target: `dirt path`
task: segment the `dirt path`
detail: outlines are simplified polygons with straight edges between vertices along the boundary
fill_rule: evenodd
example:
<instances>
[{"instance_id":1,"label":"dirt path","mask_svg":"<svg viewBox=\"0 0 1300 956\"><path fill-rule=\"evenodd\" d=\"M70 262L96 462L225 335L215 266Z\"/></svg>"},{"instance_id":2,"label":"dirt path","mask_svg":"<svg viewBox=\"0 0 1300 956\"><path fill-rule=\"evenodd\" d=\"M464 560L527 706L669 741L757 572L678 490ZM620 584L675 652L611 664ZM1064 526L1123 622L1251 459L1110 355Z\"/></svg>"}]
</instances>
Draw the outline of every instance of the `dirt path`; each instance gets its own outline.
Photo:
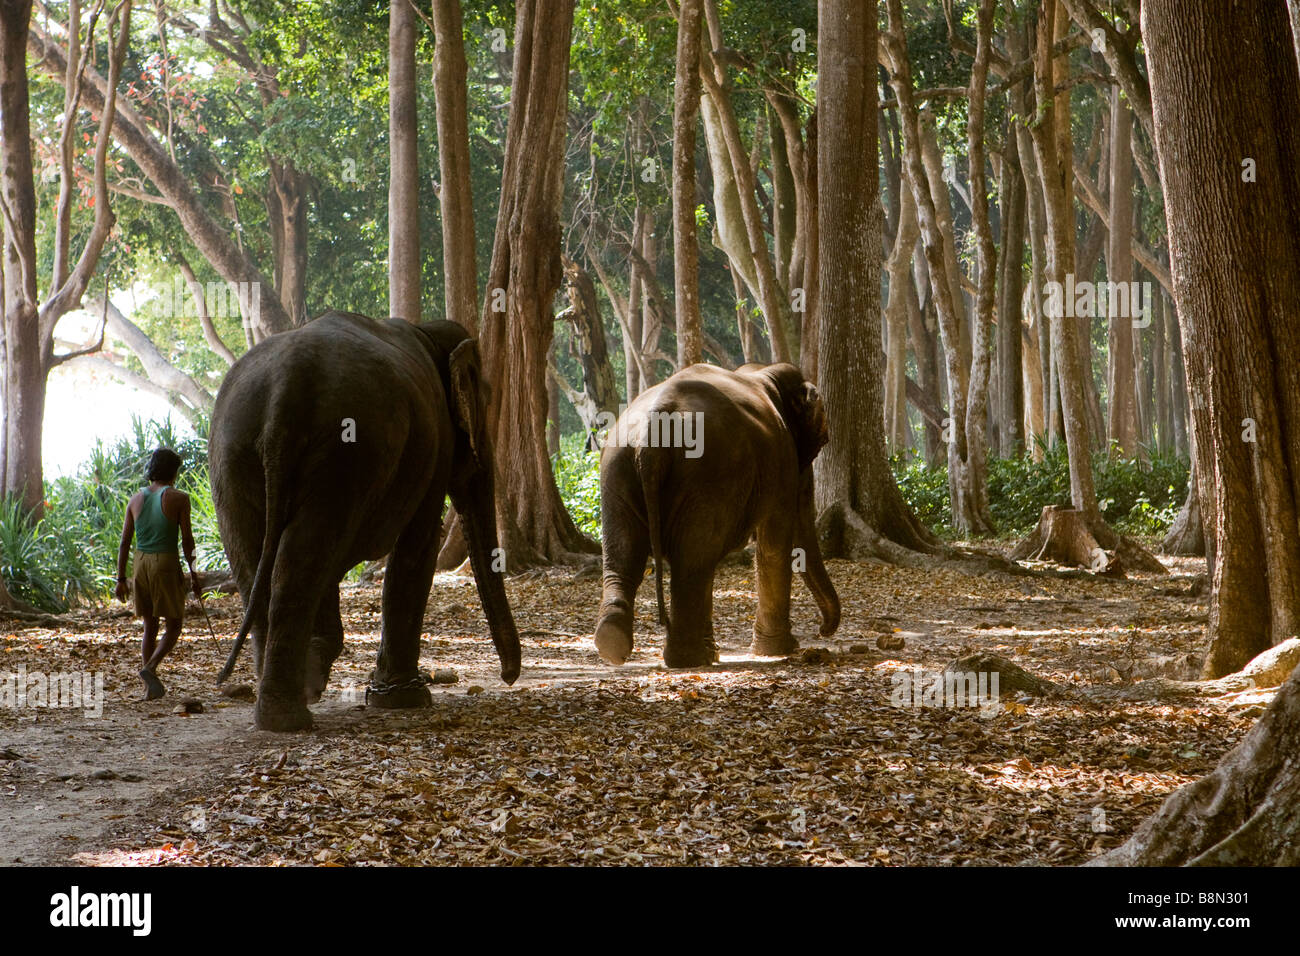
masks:
<instances>
[{"instance_id":1,"label":"dirt path","mask_svg":"<svg viewBox=\"0 0 1300 956\"><path fill-rule=\"evenodd\" d=\"M377 646L380 588L344 588L346 644L310 734L282 736L253 731L250 703L218 697L210 682L222 659L197 617L163 672L171 693L164 702L139 703L133 620L86 611L67 632L6 625L0 675L21 665L32 671L101 670L107 686L102 717L64 710L0 710L0 863L306 862L564 862L623 859L671 862L1077 862L1117 841L1171 789L1205 772L1255 716L1213 705L1096 707L1025 699L990 724L960 713L891 707L891 683L902 668L936 668L974 649L1004 654L1039 676L1074 685L1188 674L1195 665L1206 606L1190 592L1196 562L1178 563L1175 577L1112 581L970 576L834 562L832 572L845 605L844 624L831 642L810 641L789 661L754 660L745 653L753 612L752 571L730 566L718 576L715 613L722 663L694 673L664 671L661 638L646 634L654 588L642 588L637 649L630 663L616 670L599 663L587 633L599 598L599 582L557 574L508 584L524 647L524 675L512 689L502 686L471 582L440 575L430 602L421 666L456 670L458 683L435 688L435 707L414 714L367 711L361 703ZM225 645L238 625L238 600L209 602L214 624ZM795 605L796 628L815 634L815 606L801 589ZM172 708L185 695L202 700L204 713L179 716ZM904 640L902 649L878 650L880 637ZM937 816L915 810L917 799L934 803ZM246 659L232 681L252 681Z\"/></svg>"}]
</instances>

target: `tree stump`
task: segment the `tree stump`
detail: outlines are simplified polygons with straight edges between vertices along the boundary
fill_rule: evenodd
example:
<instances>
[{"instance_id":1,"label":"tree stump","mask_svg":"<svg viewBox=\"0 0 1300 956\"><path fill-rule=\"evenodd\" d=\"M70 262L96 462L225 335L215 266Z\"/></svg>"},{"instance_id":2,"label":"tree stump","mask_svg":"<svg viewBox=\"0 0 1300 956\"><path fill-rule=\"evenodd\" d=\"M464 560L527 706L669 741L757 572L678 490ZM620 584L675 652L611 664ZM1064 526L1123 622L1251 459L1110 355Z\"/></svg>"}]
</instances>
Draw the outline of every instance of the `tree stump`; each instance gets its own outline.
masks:
<instances>
[{"instance_id":1,"label":"tree stump","mask_svg":"<svg viewBox=\"0 0 1300 956\"><path fill-rule=\"evenodd\" d=\"M1136 541L1117 533L1097 516L1091 520L1082 512L1072 507L1060 506L1045 506L1042 510L1037 528L1014 549L1010 556L1012 560L1045 560L1068 566L1081 567L1100 575L1123 578L1127 569L1162 574L1168 571L1159 560Z\"/></svg>"},{"instance_id":2,"label":"tree stump","mask_svg":"<svg viewBox=\"0 0 1300 956\"><path fill-rule=\"evenodd\" d=\"M1051 505L1043 507L1037 529L1012 551L1012 560L1029 560L1051 561L1062 565L1087 568L1095 572L1123 576L1123 569L1115 555L1107 553L1092 534L1083 513L1074 508Z\"/></svg>"}]
</instances>

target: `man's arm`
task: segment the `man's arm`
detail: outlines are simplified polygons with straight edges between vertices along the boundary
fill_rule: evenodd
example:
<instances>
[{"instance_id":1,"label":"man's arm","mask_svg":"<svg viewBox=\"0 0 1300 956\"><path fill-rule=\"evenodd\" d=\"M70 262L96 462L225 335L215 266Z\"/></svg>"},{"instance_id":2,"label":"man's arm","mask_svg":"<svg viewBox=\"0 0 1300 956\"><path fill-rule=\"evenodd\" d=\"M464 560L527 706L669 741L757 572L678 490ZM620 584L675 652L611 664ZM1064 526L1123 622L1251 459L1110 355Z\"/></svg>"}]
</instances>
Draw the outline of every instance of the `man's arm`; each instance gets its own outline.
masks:
<instances>
[{"instance_id":1,"label":"man's arm","mask_svg":"<svg viewBox=\"0 0 1300 956\"><path fill-rule=\"evenodd\" d=\"M126 600L126 566L134 533L134 517L132 507L134 497L128 501L118 555L116 574L116 585L115 592L119 600Z\"/></svg>"},{"instance_id":2,"label":"man's arm","mask_svg":"<svg viewBox=\"0 0 1300 956\"><path fill-rule=\"evenodd\" d=\"M191 502L189 496L180 492L181 504L179 522L182 541L182 549L191 574L191 581L193 593L197 596L201 596L201 591L195 568L195 544L192 531L191 520Z\"/></svg>"}]
</instances>

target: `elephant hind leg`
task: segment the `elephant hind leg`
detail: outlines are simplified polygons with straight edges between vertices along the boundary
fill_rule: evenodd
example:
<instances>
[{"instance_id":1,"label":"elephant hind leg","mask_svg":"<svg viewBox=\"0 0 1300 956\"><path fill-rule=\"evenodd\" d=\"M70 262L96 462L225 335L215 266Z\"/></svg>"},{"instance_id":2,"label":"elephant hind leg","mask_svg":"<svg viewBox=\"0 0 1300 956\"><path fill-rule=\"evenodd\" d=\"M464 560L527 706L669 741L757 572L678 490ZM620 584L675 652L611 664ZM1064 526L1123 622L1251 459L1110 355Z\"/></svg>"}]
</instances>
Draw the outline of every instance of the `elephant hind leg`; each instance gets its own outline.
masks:
<instances>
[{"instance_id":1,"label":"elephant hind leg","mask_svg":"<svg viewBox=\"0 0 1300 956\"><path fill-rule=\"evenodd\" d=\"M671 602L669 630L665 644L664 661L668 668L689 668L706 667L718 661L718 650L714 639L712 618L713 588L716 561L699 562L678 553L670 562L671 570L670 584Z\"/></svg>"},{"instance_id":2,"label":"elephant hind leg","mask_svg":"<svg viewBox=\"0 0 1300 956\"><path fill-rule=\"evenodd\" d=\"M305 680L305 698L308 704L319 701L325 690L332 664L342 652L344 635L341 619L338 587L328 588L320 601L308 650Z\"/></svg>"},{"instance_id":3,"label":"elephant hind leg","mask_svg":"<svg viewBox=\"0 0 1300 956\"><path fill-rule=\"evenodd\" d=\"M623 516L617 521L611 520L612 515L604 514L602 527L603 569L602 599L594 635L595 644L602 661L619 666L626 661L632 652L635 597L644 576L650 549L648 533L642 521L631 515Z\"/></svg>"},{"instance_id":4,"label":"elephant hind leg","mask_svg":"<svg viewBox=\"0 0 1300 956\"><path fill-rule=\"evenodd\" d=\"M783 514L779 519L771 520L760 526L757 533L755 563L758 594L758 605L753 632L751 651L755 656L783 656L791 653L799 646L790 627L790 598L793 570L793 526Z\"/></svg>"},{"instance_id":5,"label":"elephant hind leg","mask_svg":"<svg viewBox=\"0 0 1300 956\"><path fill-rule=\"evenodd\" d=\"M442 493L430 494L398 538L388 560L383 589L383 614L381 646L367 699L367 705L383 709L402 709L432 706L432 697L419 672L420 636L436 563L441 526Z\"/></svg>"}]
</instances>

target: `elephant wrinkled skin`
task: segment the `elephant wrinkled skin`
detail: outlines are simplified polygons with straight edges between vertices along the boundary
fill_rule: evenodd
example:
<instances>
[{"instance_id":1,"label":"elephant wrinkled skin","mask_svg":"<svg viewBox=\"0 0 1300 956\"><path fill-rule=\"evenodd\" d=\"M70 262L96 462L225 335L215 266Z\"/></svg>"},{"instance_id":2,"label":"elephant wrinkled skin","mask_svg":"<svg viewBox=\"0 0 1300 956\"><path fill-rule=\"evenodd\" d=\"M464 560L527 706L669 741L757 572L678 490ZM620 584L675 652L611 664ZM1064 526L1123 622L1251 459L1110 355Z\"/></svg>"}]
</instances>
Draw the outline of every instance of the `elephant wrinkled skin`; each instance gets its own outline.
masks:
<instances>
[{"instance_id":1,"label":"elephant wrinkled skin","mask_svg":"<svg viewBox=\"0 0 1300 956\"><path fill-rule=\"evenodd\" d=\"M632 651L634 599L650 556L654 557L660 621L667 626L664 660L670 668L706 666L717 660L712 621L713 576L722 558L755 537L758 602L751 651L759 655L788 654L797 645L789 624L791 577L798 568L820 607L822 637L839 627L840 603L821 557L814 526L812 462L828 437L824 405L816 389L792 364L746 365L733 372L697 363L643 393L623 413L605 441L601 456L603 559L603 593L594 639L602 660L621 665ZM670 607L665 617L663 561L671 568Z\"/></svg>"},{"instance_id":2,"label":"elephant wrinkled skin","mask_svg":"<svg viewBox=\"0 0 1300 956\"><path fill-rule=\"evenodd\" d=\"M388 556L382 603L382 639L368 703L382 707L425 707L432 700L418 670L420 632L435 565L445 498L448 494L462 518L479 593L507 684L520 674L520 645L501 575L491 569L496 536L492 455L484 420L486 398L476 341L454 322L416 324L330 311L301 328L271 337L254 347L231 368L215 401L209 445L210 474L222 541L247 611L224 680L246 635L251 632L260 682L255 714L258 728L287 732L312 726L307 704L319 699L344 641L337 586L348 570L363 561Z\"/></svg>"}]
</instances>

